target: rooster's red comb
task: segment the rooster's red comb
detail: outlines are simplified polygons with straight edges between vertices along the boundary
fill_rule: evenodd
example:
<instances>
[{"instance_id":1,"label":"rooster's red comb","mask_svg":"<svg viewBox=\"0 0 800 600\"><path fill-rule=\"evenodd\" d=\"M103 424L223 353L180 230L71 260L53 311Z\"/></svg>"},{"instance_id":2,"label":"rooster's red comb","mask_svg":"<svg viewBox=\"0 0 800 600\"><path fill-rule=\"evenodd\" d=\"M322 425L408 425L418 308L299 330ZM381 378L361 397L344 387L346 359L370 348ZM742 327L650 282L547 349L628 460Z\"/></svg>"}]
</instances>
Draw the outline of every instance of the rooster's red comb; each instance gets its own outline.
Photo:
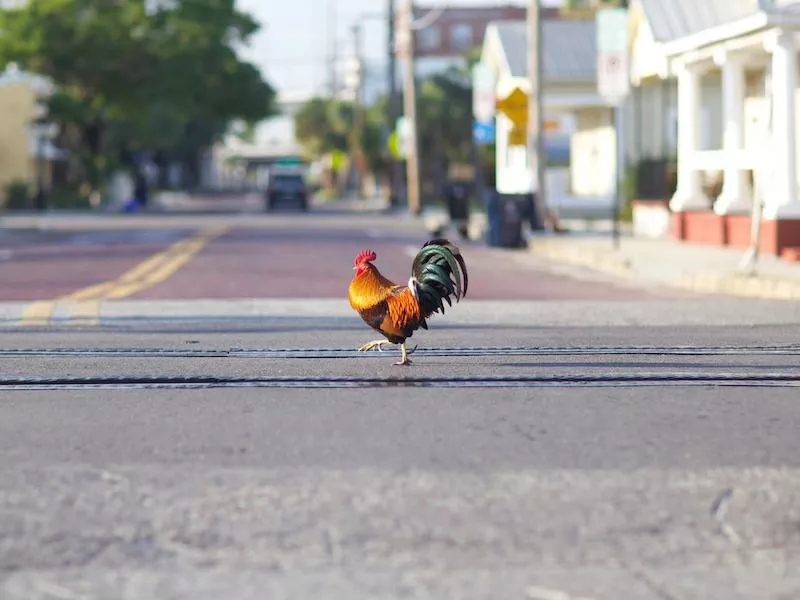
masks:
<instances>
[{"instance_id":1,"label":"rooster's red comb","mask_svg":"<svg viewBox=\"0 0 800 600\"><path fill-rule=\"evenodd\" d=\"M358 254L355 259L355 265L359 265L361 263L374 261L376 258L376 254L373 250L362 249Z\"/></svg>"}]
</instances>

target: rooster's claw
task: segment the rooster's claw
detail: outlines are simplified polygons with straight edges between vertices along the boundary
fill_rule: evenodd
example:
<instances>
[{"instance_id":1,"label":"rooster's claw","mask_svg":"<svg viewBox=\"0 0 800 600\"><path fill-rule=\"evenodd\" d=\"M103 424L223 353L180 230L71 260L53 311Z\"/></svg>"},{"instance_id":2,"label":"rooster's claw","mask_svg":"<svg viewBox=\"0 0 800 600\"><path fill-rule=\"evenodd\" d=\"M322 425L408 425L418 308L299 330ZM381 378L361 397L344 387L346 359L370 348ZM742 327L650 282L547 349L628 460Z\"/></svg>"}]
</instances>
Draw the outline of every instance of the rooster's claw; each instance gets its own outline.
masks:
<instances>
[{"instance_id":1,"label":"rooster's claw","mask_svg":"<svg viewBox=\"0 0 800 600\"><path fill-rule=\"evenodd\" d=\"M374 340L376 341L369 342L365 344L358 348L358 351L368 351L376 348L380 351L382 351L382 345L392 343L387 340Z\"/></svg>"}]
</instances>

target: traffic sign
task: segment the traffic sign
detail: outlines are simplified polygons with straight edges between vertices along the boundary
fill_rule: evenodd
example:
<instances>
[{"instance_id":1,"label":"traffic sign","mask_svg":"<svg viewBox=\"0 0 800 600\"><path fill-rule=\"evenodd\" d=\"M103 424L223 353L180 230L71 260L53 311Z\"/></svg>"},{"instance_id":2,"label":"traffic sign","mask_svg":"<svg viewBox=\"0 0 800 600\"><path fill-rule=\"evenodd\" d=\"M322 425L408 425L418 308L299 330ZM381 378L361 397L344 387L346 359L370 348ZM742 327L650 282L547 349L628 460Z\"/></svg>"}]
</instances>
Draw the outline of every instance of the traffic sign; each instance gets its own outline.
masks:
<instances>
[{"instance_id":1,"label":"traffic sign","mask_svg":"<svg viewBox=\"0 0 800 600\"><path fill-rule=\"evenodd\" d=\"M395 129L388 137L387 143L387 147L392 157L396 159L400 159L403 158L400 146L400 141L398 132Z\"/></svg>"},{"instance_id":2,"label":"traffic sign","mask_svg":"<svg viewBox=\"0 0 800 600\"><path fill-rule=\"evenodd\" d=\"M396 128L399 156L406 159L410 154L413 133L412 122L407 117L402 116L397 119Z\"/></svg>"},{"instance_id":3,"label":"traffic sign","mask_svg":"<svg viewBox=\"0 0 800 600\"><path fill-rule=\"evenodd\" d=\"M497 109L503 113L511 120L514 125L523 127L527 124L528 116L528 96L520 87L515 87L505 98L497 103Z\"/></svg>"},{"instance_id":4,"label":"traffic sign","mask_svg":"<svg viewBox=\"0 0 800 600\"><path fill-rule=\"evenodd\" d=\"M475 119L481 122L488 122L495 116L495 84L494 69L488 64L479 62L473 68L473 115Z\"/></svg>"},{"instance_id":5,"label":"traffic sign","mask_svg":"<svg viewBox=\"0 0 800 600\"><path fill-rule=\"evenodd\" d=\"M527 133L524 125L516 125L508 132L508 146L525 146L527 142Z\"/></svg>"},{"instance_id":6,"label":"traffic sign","mask_svg":"<svg viewBox=\"0 0 800 600\"><path fill-rule=\"evenodd\" d=\"M607 52L598 54L598 93L613 103L621 102L629 93L630 89L628 55L624 52Z\"/></svg>"},{"instance_id":7,"label":"traffic sign","mask_svg":"<svg viewBox=\"0 0 800 600\"><path fill-rule=\"evenodd\" d=\"M490 144L495 141L495 125L494 120L485 122L477 121L473 121L473 138L476 143L481 145Z\"/></svg>"},{"instance_id":8,"label":"traffic sign","mask_svg":"<svg viewBox=\"0 0 800 600\"><path fill-rule=\"evenodd\" d=\"M596 14L597 42L598 93L614 104L620 103L628 96L630 88L628 49L628 9L615 7L598 10Z\"/></svg>"}]
</instances>

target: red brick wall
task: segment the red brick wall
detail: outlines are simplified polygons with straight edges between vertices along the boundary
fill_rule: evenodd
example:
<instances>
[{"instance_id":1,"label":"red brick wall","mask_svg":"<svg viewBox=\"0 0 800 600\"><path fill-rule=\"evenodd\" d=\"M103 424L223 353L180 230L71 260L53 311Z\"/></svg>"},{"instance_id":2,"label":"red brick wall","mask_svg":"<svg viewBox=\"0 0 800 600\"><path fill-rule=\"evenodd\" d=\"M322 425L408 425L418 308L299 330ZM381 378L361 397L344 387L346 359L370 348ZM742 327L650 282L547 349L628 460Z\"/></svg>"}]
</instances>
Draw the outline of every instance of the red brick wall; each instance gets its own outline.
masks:
<instances>
[{"instance_id":1,"label":"red brick wall","mask_svg":"<svg viewBox=\"0 0 800 600\"><path fill-rule=\"evenodd\" d=\"M423 30L416 31L414 37L415 55L423 57L462 55L472 48L482 45L485 32L489 22L500 20L516 20L525 21L527 13L527 8L518 6L495 6L493 7L457 7L445 9L432 25ZM471 45L465 49L453 44L453 31L460 26L468 27L471 33ZM559 18L560 14L558 8L543 8L542 18ZM425 8L415 8L415 19L419 19L433 9ZM437 38L434 44L427 43L433 38Z\"/></svg>"}]
</instances>

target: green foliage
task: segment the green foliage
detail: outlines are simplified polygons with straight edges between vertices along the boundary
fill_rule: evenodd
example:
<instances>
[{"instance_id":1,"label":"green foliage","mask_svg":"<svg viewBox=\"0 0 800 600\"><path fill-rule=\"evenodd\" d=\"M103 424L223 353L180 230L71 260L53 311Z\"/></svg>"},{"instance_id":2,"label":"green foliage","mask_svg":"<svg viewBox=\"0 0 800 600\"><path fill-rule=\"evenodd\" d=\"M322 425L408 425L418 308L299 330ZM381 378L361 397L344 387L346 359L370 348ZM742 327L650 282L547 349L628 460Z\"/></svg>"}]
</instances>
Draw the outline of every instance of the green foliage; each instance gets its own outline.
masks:
<instances>
[{"instance_id":1,"label":"green foliage","mask_svg":"<svg viewBox=\"0 0 800 600\"><path fill-rule=\"evenodd\" d=\"M457 162L468 163L471 157L472 105L471 66L480 58L480 47L466 55L467 68L450 70L421 81L418 87L417 112L420 161L424 173L430 176L434 166ZM387 123L387 99L383 98L363 110L363 126L359 140L354 140L354 107L352 103L323 97L315 97L302 106L295 116L295 134L309 156L316 157L335 151L351 153L358 141L363 150L368 170L380 173L389 166L387 140L392 124ZM481 153L484 158L492 160L489 149L484 148Z\"/></svg>"},{"instance_id":2,"label":"green foliage","mask_svg":"<svg viewBox=\"0 0 800 600\"><path fill-rule=\"evenodd\" d=\"M622 222L632 222L632 203L635 198L637 177L638 173L638 166L635 164L627 163L624 168L621 184L621 200L620 213L619 217Z\"/></svg>"},{"instance_id":3,"label":"green foliage","mask_svg":"<svg viewBox=\"0 0 800 600\"><path fill-rule=\"evenodd\" d=\"M221 135L233 119L253 123L273 114L275 93L253 65L238 58L235 48L244 45L259 27L250 16L236 9L234 0L178 0L154 2L150 0L30 0L17 8L0 9L0 64L13 61L22 68L50 78L58 89L48 102L48 119L61 125L60 144L70 151L82 178L95 189L112 168L126 161L130 151L151 150L180 158L190 145L194 156Z\"/></svg>"},{"instance_id":4,"label":"green foliage","mask_svg":"<svg viewBox=\"0 0 800 600\"><path fill-rule=\"evenodd\" d=\"M382 102L363 109L361 134L357 140L352 137L355 129L355 105L351 102L319 97L314 97L304 104L295 115L295 135L310 156L318 156L335 151L352 153L357 144L363 151L367 168L372 171L381 170L385 165L384 107Z\"/></svg>"},{"instance_id":5,"label":"green foliage","mask_svg":"<svg viewBox=\"0 0 800 600\"><path fill-rule=\"evenodd\" d=\"M19 180L10 182L5 186L4 191L5 200L2 207L8 210L24 210L30 207L31 190L29 184L24 181Z\"/></svg>"},{"instance_id":6,"label":"green foliage","mask_svg":"<svg viewBox=\"0 0 800 600\"><path fill-rule=\"evenodd\" d=\"M628 0L565 0L564 5L565 11L586 10L594 10L609 7L628 7Z\"/></svg>"},{"instance_id":7,"label":"green foliage","mask_svg":"<svg viewBox=\"0 0 800 600\"><path fill-rule=\"evenodd\" d=\"M448 162L465 162L470 160L472 121L472 90L469 76L459 70L453 70L437 75L421 82L417 107L418 125L418 134L421 162L431 164L438 159L443 159Z\"/></svg>"}]
</instances>

